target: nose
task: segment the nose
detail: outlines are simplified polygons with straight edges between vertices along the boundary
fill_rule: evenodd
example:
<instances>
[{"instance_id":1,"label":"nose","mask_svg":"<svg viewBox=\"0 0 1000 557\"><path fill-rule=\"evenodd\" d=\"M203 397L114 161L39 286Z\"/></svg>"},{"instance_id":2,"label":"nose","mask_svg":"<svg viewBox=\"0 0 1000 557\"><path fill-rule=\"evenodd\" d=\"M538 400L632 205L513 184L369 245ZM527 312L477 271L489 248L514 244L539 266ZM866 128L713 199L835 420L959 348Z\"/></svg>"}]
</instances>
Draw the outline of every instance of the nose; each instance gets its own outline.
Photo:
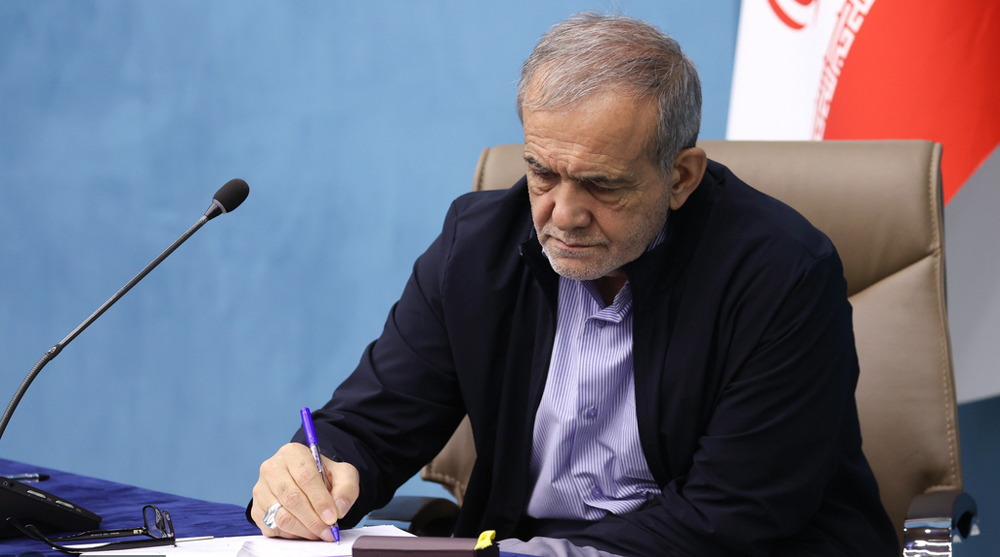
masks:
<instances>
[{"instance_id":1,"label":"nose","mask_svg":"<svg viewBox=\"0 0 1000 557\"><path fill-rule=\"evenodd\" d=\"M587 204L588 193L575 181L563 179L557 187L552 190L552 206L551 220L552 224L561 230L569 231L590 227L592 216Z\"/></svg>"}]
</instances>

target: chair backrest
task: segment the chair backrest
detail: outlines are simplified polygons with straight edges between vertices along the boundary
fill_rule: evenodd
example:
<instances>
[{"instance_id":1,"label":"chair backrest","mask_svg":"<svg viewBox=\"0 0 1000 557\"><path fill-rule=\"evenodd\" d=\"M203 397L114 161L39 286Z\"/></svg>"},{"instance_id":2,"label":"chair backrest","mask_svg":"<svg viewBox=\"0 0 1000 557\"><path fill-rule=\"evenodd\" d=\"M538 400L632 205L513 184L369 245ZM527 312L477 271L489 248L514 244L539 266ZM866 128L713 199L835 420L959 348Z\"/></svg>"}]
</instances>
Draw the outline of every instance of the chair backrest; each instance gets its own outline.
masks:
<instances>
[{"instance_id":1,"label":"chair backrest","mask_svg":"<svg viewBox=\"0 0 1000 557\"><path fill-rule=\"evenodd\" d=\"M900 536L907 509L916 494L941 490L962 490L962 482L955 395L945 303L942 204L940 177L941 145L925 141L860 141L782 142L701 141L699 146L753 187L791 205L831 238L843 261L854 318L854 327L861 372L856 393L864 441L863 448L879 483L882 501ZM502 145L482 151L473 184L473 190L508 188L525 173L521 145ZM445 488L462 495L475 457L470 438L463 443L454 439L428 468L430 477L450 477L458 480ZM467 422L455 436L471 436Z\"/></svg>"}]
</instances>

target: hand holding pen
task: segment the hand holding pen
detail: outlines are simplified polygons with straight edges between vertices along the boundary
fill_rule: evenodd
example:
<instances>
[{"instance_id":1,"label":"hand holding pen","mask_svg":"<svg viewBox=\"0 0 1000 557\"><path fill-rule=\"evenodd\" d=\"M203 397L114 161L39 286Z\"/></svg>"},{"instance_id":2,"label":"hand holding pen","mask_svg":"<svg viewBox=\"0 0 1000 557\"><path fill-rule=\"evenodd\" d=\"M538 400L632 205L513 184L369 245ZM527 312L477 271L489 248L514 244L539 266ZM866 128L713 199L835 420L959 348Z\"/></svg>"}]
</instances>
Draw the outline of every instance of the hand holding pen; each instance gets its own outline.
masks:
<instances>
[{"instance_id":1,"label":"hand holding pen","mask_svg":"<svg viewBox=\"0 0 1000 557\"><path fill-rule=\"evenodd\" d=\"M323 480L327 491L332 493L332 487L325 471L322 461L314 425L310 409L306 407L300 411L302 422L308 445L316 464L319 473ZM335 541L339 544L340 540L340 533L338 524L336 522L331 526L330 531Z\"/></svg>"},{"instance_id":2,"label":"hand holding pen","mask_svg":"<svg viewBox=\"0 0 1000 557\"><path fill-rule=\"evenodd\" d=\"M259 479L253 490L253 501L250 511L251 518L260 527L262 534L271 537L315 539L335 541L333 525L347 513L359 495L359 477L357 469L349 463L335 462L319 454L319 464L309 448L299 443L288 443L261 465ZM312 421L310 412L304 408L303 421L305 430L305 415Z\"/></svg>"}]
</instances>

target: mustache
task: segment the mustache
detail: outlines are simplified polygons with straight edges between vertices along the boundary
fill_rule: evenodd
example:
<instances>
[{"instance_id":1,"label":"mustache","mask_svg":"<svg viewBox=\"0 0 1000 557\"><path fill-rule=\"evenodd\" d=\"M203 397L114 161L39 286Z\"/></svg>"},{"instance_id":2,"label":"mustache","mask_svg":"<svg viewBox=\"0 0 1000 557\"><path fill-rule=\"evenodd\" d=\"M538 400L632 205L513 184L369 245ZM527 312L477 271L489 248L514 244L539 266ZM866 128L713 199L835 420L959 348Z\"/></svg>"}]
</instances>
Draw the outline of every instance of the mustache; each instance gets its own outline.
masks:
<instances>
[{"instance_id":1,"label":"mustache","mask_svg":"<svg viewBox=\"0 0 1000 557\"><path fill-rule=\"evenodd\" d=\"M592 246L607 245L607 239L602 235L598 235L582 233L567 233L556 228L550 224L546 224L538 234L543 241L547 238L553 238L571 246Z\"/></svg>"}]
</instances>

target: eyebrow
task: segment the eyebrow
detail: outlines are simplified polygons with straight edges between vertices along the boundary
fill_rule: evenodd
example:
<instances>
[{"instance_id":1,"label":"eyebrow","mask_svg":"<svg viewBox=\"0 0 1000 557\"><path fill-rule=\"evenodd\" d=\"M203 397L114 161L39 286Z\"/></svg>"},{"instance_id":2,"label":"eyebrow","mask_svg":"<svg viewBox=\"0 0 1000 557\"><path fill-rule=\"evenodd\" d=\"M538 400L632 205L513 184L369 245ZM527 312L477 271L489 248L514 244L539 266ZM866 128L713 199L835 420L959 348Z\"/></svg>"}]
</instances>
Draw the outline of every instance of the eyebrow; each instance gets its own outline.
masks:
<instances>
[{"instance_id":1,"label":"eyebrow","mask_svg":"<svg viewBox=\"0 0 1000 557\"><path fill-rule=\"evenodd\" d=\"M599 184L612 185L617 186L630 184L631 180L627 177L613 177L602 175L596 175L592 176L570 176L574 179L578 181ZM553 171L529 155L525 155L524 159L526 163L541 172L553 172Z\"/></svg>"},{"instance_id":2,"label":"eyebrow","mask_svg":"<svg viewBox=\"0 0 1000 557\"><path fill-rule=\"evenodd\" d=\"M546 167L529 155L524 155L524 159L527 164L533 167L538 170L543 171L550 171L552 170Z\"/></svg>"}]
</instances>

